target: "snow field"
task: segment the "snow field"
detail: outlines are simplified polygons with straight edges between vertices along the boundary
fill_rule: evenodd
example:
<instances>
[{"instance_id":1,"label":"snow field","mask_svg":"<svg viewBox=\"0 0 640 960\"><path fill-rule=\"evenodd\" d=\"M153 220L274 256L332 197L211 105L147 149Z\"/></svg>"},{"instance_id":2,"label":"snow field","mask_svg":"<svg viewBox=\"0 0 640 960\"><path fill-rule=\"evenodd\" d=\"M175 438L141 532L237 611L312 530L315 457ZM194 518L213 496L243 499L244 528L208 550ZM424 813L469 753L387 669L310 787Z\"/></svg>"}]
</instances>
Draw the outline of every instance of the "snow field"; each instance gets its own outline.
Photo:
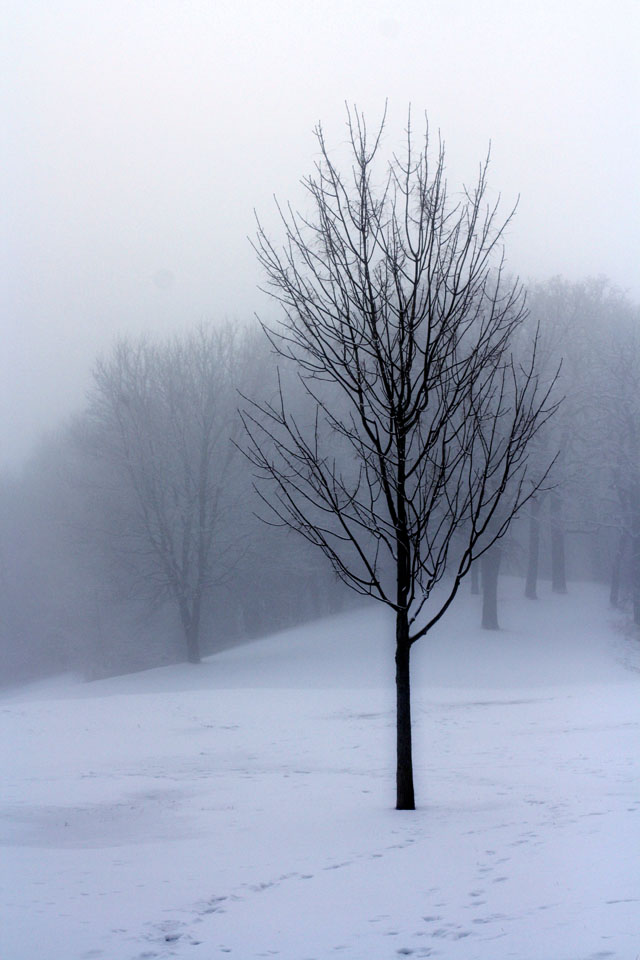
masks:
<instances>
[{"instance_id":1,"label":"snow field","mask_svg":"<svg viewBox=\"0 0 640 960\"><path fill-rule=\"evenodd\" d=\"M0 700L4 786L0 809L2 908L0 956L5 960L136 960L174 957L303 960L388 960L404 956L480 960L588 960L636 957L640 952L640 686L638 640L615 629L601 590L572 584L570 596L524 603L519 582L505 580L501 600L503 630L495 634L479 631L477 598L464 597L414 655L414 741L418 810L413 814L394 811L393 648L388 614L374 606L220 653L199 667L184 665L84 685L68 678L5 694Z\"/></svg>"}]
</instances>

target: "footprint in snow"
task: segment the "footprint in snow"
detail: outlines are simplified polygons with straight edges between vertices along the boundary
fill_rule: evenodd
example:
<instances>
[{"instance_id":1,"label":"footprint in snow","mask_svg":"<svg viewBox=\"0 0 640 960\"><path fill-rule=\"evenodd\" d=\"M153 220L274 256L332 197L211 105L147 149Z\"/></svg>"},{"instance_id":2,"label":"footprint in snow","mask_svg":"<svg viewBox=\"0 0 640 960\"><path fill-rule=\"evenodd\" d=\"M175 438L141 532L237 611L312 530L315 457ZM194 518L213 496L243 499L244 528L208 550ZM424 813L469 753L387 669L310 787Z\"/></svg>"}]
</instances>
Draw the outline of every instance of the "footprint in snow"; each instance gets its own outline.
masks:
<instances>
[{"instance_id":1,"label":"footprint in snow","mask_svg":"<svg viewBox=\"0 0 640 960\"><path fill-rule=\"evenodd\" d=\"M456 940L464 939L472 935L472 931L461 928L454 925L448 925L448 926L435 929L430 935L434 938Z\"/></svg>"},{"instance_id":2,"label":"footprint in snow","mask_svg":"<svg viewBox=\"0 0 640 960\"><path fill-rule=\"evenodd\" d=\"M504 920L507 916L504 914L499 914L492 914L482 917L476 918L471 922L477 925L483 925Z\"/></svg>"}]
</instances>

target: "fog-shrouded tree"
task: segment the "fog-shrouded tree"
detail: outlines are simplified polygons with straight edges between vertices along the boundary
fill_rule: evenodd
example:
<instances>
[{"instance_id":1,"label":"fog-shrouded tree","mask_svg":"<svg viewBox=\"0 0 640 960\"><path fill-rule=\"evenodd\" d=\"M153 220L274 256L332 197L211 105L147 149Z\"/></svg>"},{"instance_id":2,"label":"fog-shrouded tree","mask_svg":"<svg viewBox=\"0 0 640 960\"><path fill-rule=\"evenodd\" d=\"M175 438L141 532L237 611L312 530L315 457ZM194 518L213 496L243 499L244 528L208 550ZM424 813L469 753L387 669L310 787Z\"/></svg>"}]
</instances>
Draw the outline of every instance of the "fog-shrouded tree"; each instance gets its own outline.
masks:
<instances>
[{"instance_id":1,"label":"fog-shrouded tree","mask_svg":"<svg viewBox=\"0 0 640 960\"><path fill-rule=\"evenodd\" d=\"M528 292L530 319L539 329L539 358L541 367L549 372L555 370L561 356L562 366L556 387L557 393L563 396L563 403L550 431L540 444L539 455L543 460L549 447L560 451L553 472L551 488L545 498L537 498L530 508L529 566L525 592L533 598L536 594L537 557L541 528L545 525L545 540L548 544L552 591L561 595L567 593L568 567L570 559L576 560L575 549L571 549L571 540L595 534L601 512L596 502L596 489L601 470L600 460L603 436L598 437L602 422L603 404L600 386L606 352L601 343L601 330L608 325L611 314L612 299L603 278L593 278L573 283L555 275L551 280L533 285Z\"/></svg>"},{"instance_id":2,"label":"fog-shrouded tree","mask_svg":"<svg viewBox=\"0 0 640 960\"><path fill-rule=\"evenodd\" d=\"M537 375L535 339L515 356L512 345L526 315L521 284L506 279L501 240L511 216L501 219L487 185L488 160L481 165L476 185L453 198L447 190L443 144L431 154L428 132L416 138L409 122L403 155L382 163L383 120L371 135L361 113L348 111L350 161L344 172L332 158L321 127L315 129L320 155L314 172L304 180L310 212L279 207L284 242L275 242L259 224L255 249L266 275L266 289L282 307L281 320L264 328L277 355L296 366L308 407L302 414L281 379L270 402L250 402L244 411L248 453L257 469L259 487L272 521L293 529L322 550L340 578L354 590L388 605L395 613L395 643L397 726L396 807L415 808L411 733L410 650L447 611L471 565L505 534L514 515L542 486L548 468L532 470L528 455L531 442L552 414L551 385Z\"/></svg>"},{"instance_id":3,"label":"fog-shrouded tree","mask_svg":"<svg viewBox=\"0 0 640 960\"><path fill-rule=\"evenodd\" d=\"M109 356L95 364L89 407L77 434L83 451L93 459L92 486L93 531L113 559L113 568L132 596L173 603L179 615L188 661L200 661L200 632L203 604L212 586L228 570L237 554L237 539L222 520L235 493L230 471L235 458L234 434L237 424L235 386L241 351L240 338L230 326L201 326L195 332L162 342L121 340Z\"/></svg>"},{"instance_id":4,"label":"fog-shrouded tree","mask_svg":"<svg viewBox=\"0 0 640 960\"><path fill-rule=\"evenodd\" d=\"M567 568L574 567L578 575L604 579L611 564L611 600L618 603L620 582L628 580L631 552L630 491L637 473L631 448L637 413L636 397L638 352L633 333L637 325L637 307L602 276L572 282L558 276L529 288L530 321L539 326L539 359L541 367L552 372L561 356L562 366L556 389L564 398L559 414L540 443L538 452L541 462L553 447L561 450L552 475L550 492L530 505L526 596L536 597L539 543L545 544L544 570L550 569L552 591L565 594L567 587Z\"/></svg>"},{"instance_id":5,"label":"fog-shrouded tree","mask_svg":"<svg viewBox=\"0 0 640 960\"><path fill-rule=\"evenodd\" d=\"M607 464L609 497L604 500L604 519L616 533L618 541L613 555L610 599L615 606L619 603L621 580L626 579L630 595L634 623L640 626L640 336L639 329L640 311L615 290L610 290L601 310L605 318L600 341L600 384L597 390L600 409L599 425L600 431L598 450L600 464Z\"/></svg>"}]
</instances>

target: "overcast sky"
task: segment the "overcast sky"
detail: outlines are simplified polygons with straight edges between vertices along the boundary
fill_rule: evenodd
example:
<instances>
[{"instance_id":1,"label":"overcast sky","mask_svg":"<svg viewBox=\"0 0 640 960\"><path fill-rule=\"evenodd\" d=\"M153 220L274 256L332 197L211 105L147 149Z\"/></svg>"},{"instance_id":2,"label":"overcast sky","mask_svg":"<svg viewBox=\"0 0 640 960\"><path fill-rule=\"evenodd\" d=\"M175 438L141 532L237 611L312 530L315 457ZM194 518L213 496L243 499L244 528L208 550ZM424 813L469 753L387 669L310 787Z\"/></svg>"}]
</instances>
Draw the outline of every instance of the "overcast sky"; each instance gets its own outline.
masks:
<instances>
[{"instance_id":1,"label":"overcast sky","mask_svg":"<svg viewBox=\"0 0 640 960\"><path fill-rule=\"evenodd\" d=\"M640 299L640 132L640 3L636 0L339 0L8 0L0 33L2 73L2 330L0 368L0 469L20 464L42 432L82 405L92 359L120 333L181 329L204 318L245 317L260 307L259 276L246 235L253 233L253 208L269 218L275 192L282 200L299 197L298 182L318 157L312 129L321 119L330 143L344 143L344 101L354 102L375 120L389 98L389 123L384 145L391 149L401 141L409 101L445 139L449 182L471 181L492 139L491 186L510 204L520 195L519 212L506 240L509 266L524 277L605 275Z\"/></svg>"}]
</instances>

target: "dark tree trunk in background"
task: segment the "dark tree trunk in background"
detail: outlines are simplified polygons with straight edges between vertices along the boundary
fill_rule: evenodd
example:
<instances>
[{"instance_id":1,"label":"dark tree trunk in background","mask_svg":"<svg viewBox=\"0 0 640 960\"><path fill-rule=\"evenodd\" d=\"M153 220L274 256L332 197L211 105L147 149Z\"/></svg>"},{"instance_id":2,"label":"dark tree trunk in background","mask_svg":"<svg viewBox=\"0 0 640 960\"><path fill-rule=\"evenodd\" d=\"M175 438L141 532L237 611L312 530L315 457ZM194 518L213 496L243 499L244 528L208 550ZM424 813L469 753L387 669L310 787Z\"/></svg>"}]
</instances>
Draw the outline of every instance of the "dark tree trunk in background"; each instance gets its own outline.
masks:
<instances>
[{"instance_id":1,"label":"dark tree trunk in background","mask_svg":"<svg viewBox=\"0 0 640 960\"><path fill-rule=\"evenodd\" d=\"M636 488L631 499L632 504L631 523L631 572L633 615L634 624L640 625L640 492Z\"/></svg>"},{"instance_id":2,"label":"dark tree trunk in background","mask_svg":"<svg viewBox=\"0 0 640 960\"><path fill-rule=\"evenodd\" d=\"M633 614L634 624L640 626L640 537L634 538L633 549L634 552L632 570L633 582Z\"/></svg>"},{"instance_id":3,"label":"dark tree trunk in background","mask_svg":"<svg viewBox=\"0 0 640 960\"><path fill-rule=\"evenodd\" d=\"M187 602L183 600L179 603L180 609L180 616L185 638L187 658L188 662L196 664L201 662L199 639L200 625L200 602L195 601L193 607L190 611Z\"/></svg>"},{"instance_id":4,"label":"dark tree trunk in background","mask_svg":"<svg viewBox=\"0 0 640 960\"><path fill-rule=\"evenodd\" d=\"M531 501L529 520L528 560L525 587L525 596L530 599L537 599L537 584L539 561L540 519L540 515L541 503L539 497Z\"/></svg>"},{"instance_id":5,"label":"dark tree trunk in background","mask_svg":"<svg viewBox=\"0 0 640 960\"><path fill-rule=\"evenodd\" d=\"M499 630L497 611L497 586L502 553L501 547L496 544L482 556L482 592L483 598L482 625L483 629Z\"/></svg>"},{"instance_id":6,"label":"dark tree trunk in background","mask_svg":"<svg viewBox=\"0 0 640 960\"><path fill-rule=\"evenodd\" d=\"M410 649L408 619L406 611L399 611L397 615L396 628L396 652L397 736L397 762L396 783L397 789L396 810L414 810L415 806L412 759L412 743L410 685Z\"/></svg>"},{"instance_id":7,"label":"dark tree trunk in background","mask_svg":"<svg viewBox=\"0 0 640 960\"><path fill-rule=\"evenodd\" d=\"M562 515L562 505L560 496L556 490L552 490L550 496L551 532L551 557L552 589L554 593L567 594L566 575L565 544L565 536Z\"/></svg>"},{"instance_id":8,"label":"dark tree trunk in background","mask_svg":"<svg viewBox=\"0 0 640 960\"><path fill-rule=\"evenodd\" d=\"M187 657L189 662L196 664L201 662L199 639L199 624L192 623L187 634Z\"/></svg>"},{"instance_id":9,"label":"dark tree trunk in background","mask_svg":"<svg viewBox=\"0 0 640 960\"><path fill-rule=\"evenodd\" d=\"M620 600L620 584L622 563L628 544L628 534L621 530L617 549L613 559L611 574L610 594L609 599L611 606L618 607Z\"/></svg>"},{"instance_id":10,"label":"dark tree trunk in background","mask_svg":"<svg viewBox=\"0 0 640 960\"><path fill-rule=\"evenodd\" d=\"M480 595L480 567L477 561L472 564L470 569L471 579L471 595Z\"/></svg>"}]
</instances>

